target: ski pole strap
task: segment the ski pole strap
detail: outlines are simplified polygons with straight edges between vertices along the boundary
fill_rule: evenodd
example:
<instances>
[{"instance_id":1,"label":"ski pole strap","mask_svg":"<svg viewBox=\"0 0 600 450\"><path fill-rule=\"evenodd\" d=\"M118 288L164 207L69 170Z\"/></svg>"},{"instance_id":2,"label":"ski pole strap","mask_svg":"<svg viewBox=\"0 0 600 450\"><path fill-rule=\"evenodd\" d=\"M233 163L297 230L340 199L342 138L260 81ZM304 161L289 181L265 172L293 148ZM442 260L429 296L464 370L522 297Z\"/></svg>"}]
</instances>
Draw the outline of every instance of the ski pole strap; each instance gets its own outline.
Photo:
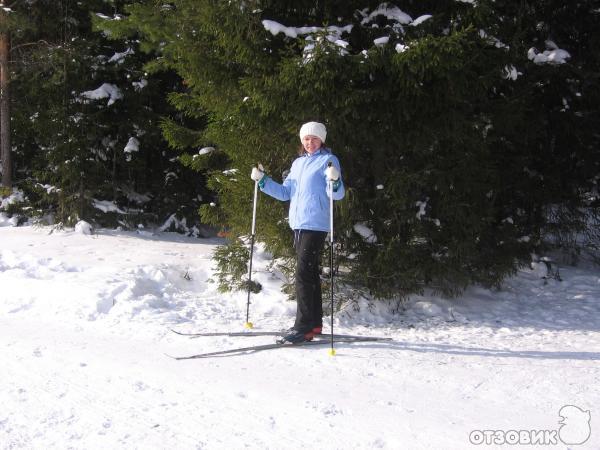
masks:
<instances>
[{"instance_id":1,"label":"ski pole strap","mask_svg":"<svg viewBox=\"0 0 600 450\"><path fill-rule=\"evenodd\" d=\"M265 174L258 182L258 186L262 189L263 189L266 182L269 177Z\"/></svg>"}]
</instances>

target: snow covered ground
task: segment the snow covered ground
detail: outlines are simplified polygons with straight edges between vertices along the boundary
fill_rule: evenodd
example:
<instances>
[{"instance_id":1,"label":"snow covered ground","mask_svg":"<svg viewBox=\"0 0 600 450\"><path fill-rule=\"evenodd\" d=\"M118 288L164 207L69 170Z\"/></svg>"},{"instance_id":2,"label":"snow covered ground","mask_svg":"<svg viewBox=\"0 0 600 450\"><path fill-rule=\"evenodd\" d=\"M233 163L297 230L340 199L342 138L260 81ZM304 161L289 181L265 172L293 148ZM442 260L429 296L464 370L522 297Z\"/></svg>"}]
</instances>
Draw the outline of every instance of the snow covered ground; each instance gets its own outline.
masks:
<instances>
[{"instance_id":1,"label":"snow covered ground","mask_svg":"<svg viewBox=\"0 0 600 450\"><path fill-rule=\"evenodd\" d=\"M425 296L412 298L403 314L393 314L384 305L340 313L335 325L338 332L393 337L394 342L337 344L337 356L329 357L326 346L284 349L211 359L176 361L164 355L183 355L273 341L268 337L219 337L192 339L170 333L169 328L185 331L243 330L245 319L245 293L220 295L211 280L211 253L220 241L186 238L169 232L156 235L103 230L94 235L44 228L0 226L0 449L57 449L345 449L600 448L600 270L591 266L561 267L562 281L540 279L540 267L520 272L498 292L473 287L455 301ZM257 330L277 330L291 325L295 308L279 294L280 279L265 270L267 257L259 251L255 277L264 287L253 299L250 316Z\"/></svg>"}]
</instances>

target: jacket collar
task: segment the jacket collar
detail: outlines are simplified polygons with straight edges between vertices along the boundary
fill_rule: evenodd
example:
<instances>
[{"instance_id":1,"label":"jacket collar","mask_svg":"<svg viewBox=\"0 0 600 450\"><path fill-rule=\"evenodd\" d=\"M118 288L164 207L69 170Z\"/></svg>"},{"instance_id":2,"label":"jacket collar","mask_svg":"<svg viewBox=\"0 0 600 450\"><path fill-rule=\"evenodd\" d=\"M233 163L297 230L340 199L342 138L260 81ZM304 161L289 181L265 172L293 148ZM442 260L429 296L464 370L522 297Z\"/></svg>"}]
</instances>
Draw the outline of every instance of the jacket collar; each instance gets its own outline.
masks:
<instances>
[{"instance_id":1,"label":"jacket collar","mask_svg":"<svg viewBox=\"0 0 600 450\"><path fill-rule=\"evenodd\" d=\"M329 148L325 147L322 146L312 154L311 154L306 151L304 152L303 156L309 157L314 156L321 154L330 154L331 152L331 150Z\"/></svg>"}]
</instances>

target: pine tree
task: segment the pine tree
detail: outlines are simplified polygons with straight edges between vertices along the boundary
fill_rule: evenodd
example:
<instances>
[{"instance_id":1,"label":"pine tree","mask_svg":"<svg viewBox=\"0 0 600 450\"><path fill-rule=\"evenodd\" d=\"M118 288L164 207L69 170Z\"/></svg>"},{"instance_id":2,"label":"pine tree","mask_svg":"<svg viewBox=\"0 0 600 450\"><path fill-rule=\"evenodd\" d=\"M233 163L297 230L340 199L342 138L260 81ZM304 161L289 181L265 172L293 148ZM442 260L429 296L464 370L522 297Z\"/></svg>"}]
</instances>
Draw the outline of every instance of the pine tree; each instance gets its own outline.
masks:
<instances>
[{"instance_id":1,"label":"pine tree","mask_svg":"<svg viewBox=\"0 0 600 450\"><path fill-rule=\"evenodd\" d=\"M160 122L163 116L176 112L166 103L166 93L178 89L181 80L173 72L150 77L143 68L149 57L140 51L135 40L111 40L103 33L92 29L92 19L109 20L122 9L122 2L82 2L38 0L21 5L29 20L17 39L33 44L20 46L15 83L15 155L20 172L18 184L27 190L29 198L46 212L57 216L58 221L70 224L81 218L106 227L119 224L133 228L139 223L160 225L173 215L172 226L191 233L198 233L195 211L207 193L201 179L180 164L162 137Z\"/></svg>"},{"instance_id":2,"label":"pine tree","mask_svg":"<svg viewBox=\"0 0 600 450\"><path fill-rule=\"evenodd\" d=\"M496 158L504 176L503 189L495 191L494 200L503 205L506 223L518 230L522 240L528 240L528 250L539 254L558 246L576 253L589 245L597 246L598 236L593 236L599 210L590 203L595 191L594 178L598 172L598 159L594 154L598 144L598 136L591 132L598 124L599 117L597 113L598 89L594 87L598 78L597 38L594 31L599 24L598 14L594 14L594 1L569 2L526 2L492 2L494 14L487 14L487 24L506 46L511 62L507 69L508 81L494 90L500 101L496 104L493 124L486 137L497 154ZM581 241L581 233L589 234L587 241Z\"/></svg>"},{"instance_id":3,"label":"pine tree","mask_svg":"<svg viewBox=\"0 0 600 450\"><path fill-rule=\"evenodd\" d=\"M452 296L471 283L497 285L543 246L550 227L576 231L582 220L570 221L583 200L578 192L592 181L598 165L591 154L597 139L591 131L578 141L580 127L598 124L591 101L598 99L592 83L598 72L593 53L596 21L591 2L578 2L562 23L566 9L539 2L406 2L332 1L328 2L280 1L219 2L175 0L167 4L145 1L126 8L128 17L119 28L123 34L136 33L146 50L155 52L156 60L148 68L176 70L188 89L170 99L193 123L166 122L164 130L172 145L184 149L215 147L214 152L182 157L190 166L208 173L208 186L217 193L218 205L202 207L202 218L230 228L232 239L249 233L253 187L247 176L253 164L261 162L278 182L294 157L300 123L318 119L328 126L328 142L341 160L348 194L337 210L340 262L347 270L346 282L377 295L404 296L428 287ZM291 235L285 220L287 206L262 195L257 230L276 259L291 257ZM586 46L590 55L574 55L580 65L541 65L528 59L528 41L537 44L564 33L564 47ZM567 91L579 105L564 116L573 127L565 127L559 106ZM557 203L570 214L548 217ZM578 101L576 86L589 91ZM578 148L574 159L567 149L574 144ZM572 169L563 175L559 170L568 162ZM584 30L578 28L585 13ZM234 245L231 253L241 254Z\"/></svg>"},{"instance_id":4,"label":"pine tree","mask_svg":"<svg viewBox=\"0 0 600 450\"><path fill-rule=\"evenodd\" d=\"M3 188L12 188L12 158L10 142L10 37L10 33L8 12L0 2L0 103L0 159L2 171L2 175L1 184Z\"/></svg>"}]
</instances>

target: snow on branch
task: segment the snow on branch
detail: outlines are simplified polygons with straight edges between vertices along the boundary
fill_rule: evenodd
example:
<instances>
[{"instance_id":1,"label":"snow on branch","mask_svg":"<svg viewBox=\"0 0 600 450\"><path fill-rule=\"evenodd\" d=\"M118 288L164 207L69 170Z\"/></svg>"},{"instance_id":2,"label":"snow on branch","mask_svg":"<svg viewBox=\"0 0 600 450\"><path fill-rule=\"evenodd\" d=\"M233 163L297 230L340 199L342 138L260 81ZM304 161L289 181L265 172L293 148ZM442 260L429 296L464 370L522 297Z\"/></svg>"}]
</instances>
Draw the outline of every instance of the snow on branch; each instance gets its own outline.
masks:
<instances>
[{"instance_id":1,"label":"snow on branch","mask_svg":"<svg viewBox=\"0 0 600 450\"><path fill-rule=\"evenodd\" d=\"M265 29L270 32L275 36L282 33L291 38L296 38L303 35L315 34L319 32L325 31L331 34L340 35L343 33L350 33L352 29L353 25L349 25L342 27L333 26L323 27L318 27L314 26L308 27L291 27L285 26L275 21L269 20L263 20L262 23Z\"/></svg>"},{"instance_id":2,"label":"snow on branch","mask_svg":"<svg viewBox=\"0 0 600 450\"><path fill-rule=\"evenodd\" d=\"M519 75L523 74L517 70L514 65L506 65L504 69L504 78L506 79L513 80L513 81L517 79Z\"/></svg>"},{"instance_id":3,"label":"snow on branch","mask_svg":"<svg viewBox=\"0 0 600 450\"><path fill-rule=\"evenodd\" d=\"M552 40L545 40L546 51L539 53L535 47L531 47L528 51L527 55L529 60L538 65L547 64L557 65L566 63L571 56L568 51L560 48Z\"/></svg>"},{"instance_id":4,"label":"snow on branch","mask_svg":"<svg viewBox=\"0 0 600 450\"><path fill-rule=\"evenodd\" d=\"M126 159L127 161L131 161L132 157L132 153L137 152L139 151L139 147L140 143L138 139L134 137L130 137L128 141L128 142L124 148L124 152L126 155Z\"/></svg>"},{"instance_id":5,"label":"snow on branch","mask_svg":"<svg viewBox=\"0 0 600 450\"><path fill-rule=\"evenodd\" d=\"M361 236L366 243L373 244L377 243L378 239L374 232L364 223L356 223L353 227L354 231Z\"/></svg>"},{"instance_id":6,"label":"snow on branch","mask_svg":"<svg viewBox=\"0 0 600 450\"><path fill-rule=\"evenodd\" d=\"M407 25L414 21L411 16L407 14L395 6L391 6L387 3L382 3L373 11L367 15L363 12L365 16L361 22L362 25L367 25L378 17L383 16L388 19L400 23L398 24Z\"/></svg>"},{"instance_id":7,"label":"snow on branch","mask_svg":"<svg viewBox=\"0 0 600 450\"><path fill-rule=\"evenodd\" d=\"M122 64L126 56L131 55L136 53L130 48L128 48L123 52L116 52L110 59L109 57L108 63L113 62L117 64Z\"/></svg>"},{"instance_id":8,"label":"snow on branch","mask_svg":"<svg viewBox=\"0 0 600 450\"><path fill-rule=\"evenodd\" d=\"M314 51L317 46L329 43L333 44L340 55L347 55L349 43L341 38L342 34L352 32L353 24L341 27L337 26L319 27L315 26L293 27L286 26L273 20L262 20L263 27L273 35L284 34L287 38L295 39L305 36L307 43L303 51L303 62L307 64L313 57ZM396 6L386 3L382 3L370 13L367 7L358 13L362 14L361 26L379 27L374 21L382 17L393 23L385 27L390 27L398 33L404 33L403 25L418 26L432 18L430 14L421 15L416 20ZM382 36L373 40L374 46L385 46L389 41L391 36Z\"/></svg>"},{"instance_id":9,"label":"snow on branch","mask_svg":"<svg viewBox=\"0 0 600 450\"><path fill-rule=\"evenodd\" d=\"M488 35L486 31L482 29L479 30L479 35L480 37L496 47L497 48L504 48L508 49L510 47L509 46L505 44L495 37L493 36Z\"/></svg>"},{"instance_id":10,"label":"snow on branch","mask_svg":"<svg viewBox=\"0 0 600 450\"><path fill-rule=\"evenodd\" d=\"M265 29L275 36L281 33L285 34L288 38L296 38L306 35L307 44L303 50L303 62L306 63L312 59L314 50L318 44L331 43L336 46L340 54L347 54L346 48L349 44L345 41L341 39L342 34L351 32L353 25L347 25L343 27L334 26L322 27L288 27L271 20L263 20L262 23ZM317 37L311 36L318 33L325 33L325 41L321 35Z\"/></svg>"},{"instance_id":11,"label":"snow on branch","mask_svg":"<svg viewBox=\"0 0 600 450\"><path fill-rule=\"evenodd\" d=\"M115 212L121 214L128 214L118 207L114 202L106 200L102 200L92 199L92 206L97 209L105 213L111 212Z\"/></svg>"},{"instance_id":12,"label":"snow on branch","mask_svg":"<svg viewBox=\"0 0 600 450\"><path fill-rule=\"evenodd\" d=\"M123 98L123 95L121 91L116 85L108 83L104 83L98 88L94 90L81 93L80 97L90 100L96 100L108 98L107 106L114 104L118 100Z\"/></svg>"},{"instance_id":13,"label":"snow on branch","mask_svg":"<svg viewBox=\"0 0 600 450\"><path fill-rule=\"evenodd\" d=\"M425 15L420 16L413 21L408 25L412 26L417 26L428 20L432 18L432 15L427 14Z\"/></svg>"}]
</instances>

